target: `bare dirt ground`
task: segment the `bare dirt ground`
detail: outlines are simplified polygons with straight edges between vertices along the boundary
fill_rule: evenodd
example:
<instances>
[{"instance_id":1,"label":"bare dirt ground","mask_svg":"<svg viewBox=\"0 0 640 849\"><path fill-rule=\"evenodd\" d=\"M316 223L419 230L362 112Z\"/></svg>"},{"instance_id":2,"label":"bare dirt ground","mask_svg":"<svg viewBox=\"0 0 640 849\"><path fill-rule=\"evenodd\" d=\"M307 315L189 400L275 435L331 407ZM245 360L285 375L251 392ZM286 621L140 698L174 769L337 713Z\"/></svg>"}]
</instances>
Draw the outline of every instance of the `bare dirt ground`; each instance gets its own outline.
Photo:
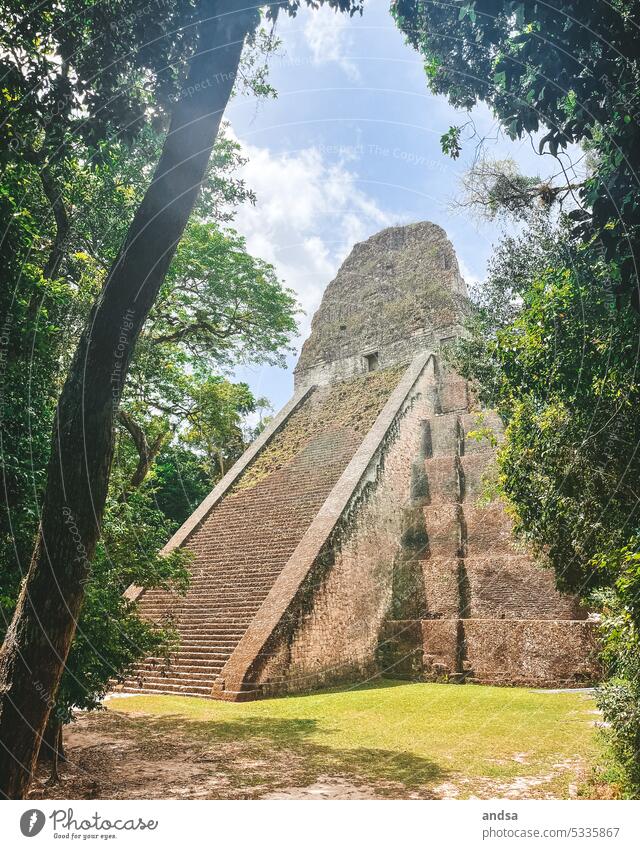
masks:
<instances>
[{"instance_id":1,"label":"bare dirt ground","mask_svg":"<svg viewBox=\"0 0 640 849\"><path fill-rule=\"evenodd\" d=\"M575 762L554 764L554 773L503 782L488 779L472 784L463 775L451 775L444 781L432 780L417 788L403 782L371 777L371 771L362 768L351 759L327 760L298 747L274 748L258 732L252 738L211 740L173 722L169 725L156 717L139 712L108 711L82 715L65 733L67 762L60 765L61 781L54 785L47 784L48 770L40 767L30 798L63 799L161 799L366 799L389 798L435 799L442 798L555 798L548 790L538 795L536 787L549 786L550 779L568 774L587 777L589 765ZM568 796L577 796L577 785L572 784Z\"/></svg>"},{"instance_id":2,"label":"bare dirt ground","mask_svg":"<svg viewBox=\"0 0 640 849\"><path fill-rule=\"evenodd\" d=\"M354 781L342 775L319 775L310 783L304 758L296 756L293 751L263 753L262 757L244 742L217 742L214 747L174 731L170 738L149 728L147 734L139 734L148 717L143 714L105 713L83 714L65 733L66 762L60 765L60 784L48 785L48 767L39 767L30 797L45 799L161 799L331 799L434 798L430 793L408 794L402 783L382 782L375 786Z\"/></svg>"}]
</instances>

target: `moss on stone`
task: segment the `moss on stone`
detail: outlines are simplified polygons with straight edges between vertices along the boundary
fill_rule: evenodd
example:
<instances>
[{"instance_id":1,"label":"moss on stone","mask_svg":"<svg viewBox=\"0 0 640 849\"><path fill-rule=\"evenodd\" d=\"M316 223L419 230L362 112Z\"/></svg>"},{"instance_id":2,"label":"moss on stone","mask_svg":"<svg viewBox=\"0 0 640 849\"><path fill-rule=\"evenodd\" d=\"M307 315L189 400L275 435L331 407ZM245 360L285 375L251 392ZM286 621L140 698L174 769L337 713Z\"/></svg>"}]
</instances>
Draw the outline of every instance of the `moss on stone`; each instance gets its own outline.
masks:
<instances>
[{"instance_id":1,"label":"moss on stone","mask_svg":"<svg viewBox=\"0 0 640 849\"><path fill-rule=\"evenodd\" d=\"M407 366L403 365L387 369L364 374L333 385L316 389L305 403L295 411L248 468L234 486L231 494L251 488L290 461L312 440L320 435L348 428L364 436L371 427L398 383Z\"/></svg>"}]
</instances>

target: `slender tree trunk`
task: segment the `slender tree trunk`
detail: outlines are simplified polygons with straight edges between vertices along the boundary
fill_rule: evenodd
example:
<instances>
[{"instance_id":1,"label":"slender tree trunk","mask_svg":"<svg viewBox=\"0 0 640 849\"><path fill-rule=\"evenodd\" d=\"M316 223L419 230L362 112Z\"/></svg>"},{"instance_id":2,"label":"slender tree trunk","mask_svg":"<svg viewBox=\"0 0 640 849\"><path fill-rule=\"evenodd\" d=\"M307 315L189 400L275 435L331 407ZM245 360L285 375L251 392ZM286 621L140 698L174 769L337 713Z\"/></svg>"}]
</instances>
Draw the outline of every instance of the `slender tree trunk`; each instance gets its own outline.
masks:
<instances>
[{"instance_id":1,"label":"slender tree trunk","mask_svg":"<svg viewBox=\"0 0 640 849\"><path fill-rule=\"evenodd\" d=\"M54 279L59 272L70 230L70 221L64 202L61 190L56 183L48 166L43 163L45 157L26 147L24 157L36 166L44 193L50 204L55 223L55 233L48 257L43 268L43 277L47 279ZM29 323L35 321L42 302L42 294L37 288L30 298L27 313Z\"/></svg>"},{"instance_id":2,"label":"slender tree trunk","mask_svg":"<svg viewBox=\"0 0 640 849\"><path fill-rule=\"evenodd\" d=\"M64 203L61 190L57 187L48 167L44 165L40 171L40 179L45 194L51 205L56 225L56 232L48 258L43 270L43 276L49 279L56 278L64 256L65 245L69 235L70 223Z\"/></svg>"},{"instance_id":3,"label":"slender tree trunk","mask_svg":"<svg viewBox=\"0 0 640 849\"><path fill-rule=\"evenodd\" d=\"M50 775L47 783L52 785L59 783L60 779L58 768L60 761L66 761L64 753L63 742L63 724L53 711L50 715L42 740L42 743L39 754L39 763L48 763L50 766Z\"/></svg>"},{"instance_id":4,"label":"slender tree trunk","mask_svg":"<svg viewBox=\"0 0 640 849\"><path fill-rule=\"evenodd\" d=\"M47 784L52 785L58 784L60 781L59 768L59 752L58 748L59 736L56 736L52 753L50 776L47 781Z\"/></svg>"},{"instance_id":5,"label":"slender tree trunk","mask_svg":"<svg viewBox=\"0 0 640 849\"><path fill-rule=\"evenodd\" d=\"M244 39L258 24L258 15L241 0L208 0L203 6L197 55L192 59L183 96L174 108L171 124L153 180L133 220L126 239L82 335L58 403L40 528L32 560L0 656L0 796L19 799L26 796L44 731L73 638L104 510L113 451L113 422L135 344L162 283L197 196L237 72Z\"/></svg>"},{"instance_id":6,"label":"slender tree trunk","mask_svg":"<svg viewBox=\"0 0 640 849\"><path fill-rule=\"evenodd\" d=\"M66 761L63 746L63 730L64 726L62 722L58 717L55 711L51 711L42 739L42 742L39 754L39 761L43 762L52 761L55 753L60 761Z\"/></svg>"},{"instance_id":7,"label":"slender tree trunk","mask_svg":"<svg viewBox=\"0 0 640 849\"><path fill-rule=\"evenodd\" d=\"M166 441L168 434L163 432L150 445L142 427L133 418L129 413L120 409L118 415L118 420L127 430L132 438L138 453L138 462L135 470L124 490L120 493L119 500L122 503L126 502L130 494L138 488L145 480L156 458Z\"/></svg>"}]
</instances>

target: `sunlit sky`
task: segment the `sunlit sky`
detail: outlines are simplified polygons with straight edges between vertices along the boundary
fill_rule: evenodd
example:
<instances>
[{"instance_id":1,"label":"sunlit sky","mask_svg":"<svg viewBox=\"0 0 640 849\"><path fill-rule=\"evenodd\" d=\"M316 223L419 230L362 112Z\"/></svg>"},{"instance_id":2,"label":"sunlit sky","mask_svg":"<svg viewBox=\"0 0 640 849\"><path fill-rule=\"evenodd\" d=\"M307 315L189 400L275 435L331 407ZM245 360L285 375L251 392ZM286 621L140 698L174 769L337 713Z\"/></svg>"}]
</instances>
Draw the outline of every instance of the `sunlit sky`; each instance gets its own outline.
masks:
<instances>
[{"instance_id":1,"label":"sunlit sky","mask_svg":"<svg viewBox=\"0 0 640 849\"><path fill-rule=\"evenodd\" d=\"M241 208L234 226L246 237L249 251L274 264L284 283L295 291L305 313L301 318L297 350L309 331L310 318L319 304L323 291L354 244L387 226L428 219L444 227L452 241L467 284L480 285L492 247L500 235L500 227L452 209L452 199L459 194L459 180L476 153L476 141L468 141L456 162L442 155L439 139L451 124L466 124L470 115L452 109L443 97L430 95L419 55L405 43L388 11L389 0L366 0L364 16L350 19L324 8L314 12L304 8L295 19L279 19L277 31L283 45L270 63L270 79L279 97L256 104L255 98L235 98L225 115L249 159L243 176L257 195L257 205ZM500 134L487 108L479 107L471 114L478 134L486 137L486 153L497 158L512 157L526 174L556 174L557 164L549 157L539 157L530 139L515 143ZM292 394L295 356L288 357L288 369L254 365L236 371L235 378L247 381L256 395L265 395L277 411Z\"/></svg>"}]
</instances>

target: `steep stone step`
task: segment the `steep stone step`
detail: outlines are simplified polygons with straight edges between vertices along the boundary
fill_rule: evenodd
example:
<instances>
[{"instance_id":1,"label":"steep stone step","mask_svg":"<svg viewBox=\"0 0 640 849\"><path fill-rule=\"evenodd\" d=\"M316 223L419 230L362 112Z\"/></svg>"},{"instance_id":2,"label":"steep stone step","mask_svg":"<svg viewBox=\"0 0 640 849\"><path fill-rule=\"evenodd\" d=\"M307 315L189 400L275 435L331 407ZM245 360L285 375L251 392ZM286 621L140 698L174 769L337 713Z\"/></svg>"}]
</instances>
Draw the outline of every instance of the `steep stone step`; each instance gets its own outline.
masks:
<instances>
[{"instance_id":1,"label":"steep stone step","mask_svg":"<svg viewBox=\"0 0 640 849\"><path fill-rule=\"evenodd\" d=\"M207 684L210 681L212 685L216 673L206 672L187 672L176 668L171 670L170 674L163 675L152 672L148 672L140 675L144 682L155 683L155 684L165 682L176 684L188 684L192 683L199 686Z\"/></svg>"},{"instance_id":2,"label":"steep stone step","mask_svg":"<svg viewBox=\"0 0 640 849\"><path fill-rule=\"evenodd\" d=\"M158 684L138 686L132 683L128 683L120 688L118 692L134 694L165 694L188 695L202 697L210 697L212 687L193 685L189 686L185 685L175 685L170 683L162 682Z\"/></svg>"},{"instance_id":3,"label":"steep stone step","mask_svg":"<svg viewBox=\"0 0 640 849\"><path fill-rule=\"evenodd\" d=\"M210 663L211 651L211 646L201 646L199 647L187 648L178 655L181 661L193 661L197 663L203 662ZM228 652L229 657L232 652Z\"/></svg>"},{"instance_id":4,"label":"steep stone step","mask_svg":"<svg viewBox=\"0 0 640 849\"><path fill-rule=\"evenodd\" d=\"M226 661L230 653L217 651L215 652L208 651L197 658L189 658L182 654L176 655L168 665L165 661L158 663L147 658L136 665L137 670L144 668L151 670L161 670L167 672L182 666L193 666L195 671L210 666L218 666Z\"/></svg>"},{"instance_id":5,"label":"steep stone step","mask_svg":"<svg viewBox=\"0 0 640 849\"><path fill-rule=\"evenodd\" d=\"M181 659L179 659L171 664L171 667L155 666L153 663L146 661L136 666L135 671L138 674L152 673L156 672L165 677L171 677L170 671L179 671L182 673L195 673L214 674L224 665L220 662L211 662L208 660L198 663L189 662Z\"/></svg>"}]
</instances>

